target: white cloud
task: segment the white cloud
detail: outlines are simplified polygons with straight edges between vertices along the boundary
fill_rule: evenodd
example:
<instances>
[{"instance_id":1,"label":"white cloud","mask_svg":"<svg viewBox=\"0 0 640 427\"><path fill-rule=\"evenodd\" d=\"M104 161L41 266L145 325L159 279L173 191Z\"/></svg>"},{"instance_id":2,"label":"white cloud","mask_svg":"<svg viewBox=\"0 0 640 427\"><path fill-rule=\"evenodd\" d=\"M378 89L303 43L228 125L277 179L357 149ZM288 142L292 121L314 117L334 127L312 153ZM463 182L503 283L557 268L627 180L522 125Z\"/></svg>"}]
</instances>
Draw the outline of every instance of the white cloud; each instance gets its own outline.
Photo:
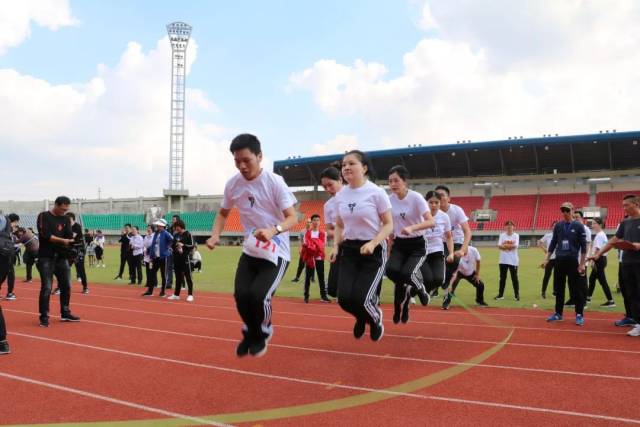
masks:
<instances>
[{"instance_id":1,"label":"white cloud","mask_svg":"<svg viewBox=\"0 0 640 427\"><path fill-rule=\"evenodd\" d=\"M640 16L640 3L624 0L614 3L595 1L511 1L480 2L463 0L459 2L431 1L422 10L422 21L427 15L430 33L402 58L403 68L399 75L389 76L386 65L357 59L350 66L331 59L320 59L308 68L290 75L290 86L294 89L309 91L318 107L331 117L352 117L361 120L368 134L378 138L366 149L413 144L451 143L462 139L476 140L503 138L514 135L540 136L544 133L581 133L615 128L619 130L638 128L634 100L640 98L640 87L636 84L640 60L640 30L636 24Z\"/></svg>"},{"instance_id":2,"label":"white cloud","mask_svg":"<svg viewBox=\"0 0 640 427\"><path fill-rule=\"evenodd\" d=\"M312 147L312 153L315 155L328 155L332 154L341 153L347 151L358 148L358 140L356 136L352 135L347 135L341 134L323 144L314 144Z\"/></svg>"},{"instance_id":3,"label":"white cloud","mask_svg":"<svg viewBox=\"0 0 640 427\"><path fill-rule=\"evenodd\" d=\"M31 32L31 22L54 31L64 26L76 25L78 22L72 15L68 0L0 0L0 55L6 52L7 49L18 45L28 38Z\"/></svg>"},{"instance_id":4,"label":"white cloud","mask_svg":"<svg viewBox=\"0 0 640 427\"><path fill-rule=\"evenodd\" d=\"M425 2L422 8L420 16L418 22L418 26L425 31L434 30L438 28L438 24L431 10L430 4Z\"/></svg>"},{"instance_id":5,"label":"white cloud","mask_svg":"<svg viewBox=\"0 0 640 427\"><path fill-rule=\"evenodd\" d=\"M166 37L158 41L154 49L145 52L138 43L129 43L115 66L99 65L95 76L86 83L57 85L7 69L0 69L0 115L3 119L3 137L19 149L20 156L11 174L15 182L31 182L29 186L21 187L21 199L52 197L49 181L65 182L56 192L68 194L73 197L92 197L101 186L103 196L159 195L168 185L169 128L170 110L170 47ZM228 146L230 132L212 121L217 108L204 92L195 87L187 90L187 105L185 129L185 186L194 194L221 193L226 180L235 170ZM197 41L192 39L189 44L187 58L190 66L197 58ZM0 197L16 198L15 188L4 186L0 189Z\"/></svg>"}]
</instances>

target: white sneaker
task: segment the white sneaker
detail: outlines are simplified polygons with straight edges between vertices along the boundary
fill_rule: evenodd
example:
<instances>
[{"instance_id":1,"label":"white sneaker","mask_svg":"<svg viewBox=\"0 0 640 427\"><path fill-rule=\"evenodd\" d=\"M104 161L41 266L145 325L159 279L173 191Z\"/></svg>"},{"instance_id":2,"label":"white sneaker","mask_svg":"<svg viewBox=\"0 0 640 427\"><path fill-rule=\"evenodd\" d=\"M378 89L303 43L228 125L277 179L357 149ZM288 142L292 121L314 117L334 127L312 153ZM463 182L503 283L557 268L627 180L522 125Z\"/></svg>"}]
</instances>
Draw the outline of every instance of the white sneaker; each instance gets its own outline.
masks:
<instances>
[{"instance_id":1,"label":"white sneaker","mask_svg":"<svg viewBox=\"0 0 640 427\"><path fill-rule=\"evenodd\" d=\"M188 295L186 299L187 302L191 302L195 300L194 299L193 295Z\"/></svg>"},{"instance_id":2,"label":"white sneaker","mask_svg":"<svg viewBox=\"0 0 640 427\"><path fill-rule=\"evenodd\" d=\"M167 298L169 300L180 300L180 297L177 295L172 295Z\"/></svg>"},{"instance_id":3,"label":"white sneaker","mask_svg":"<svg viewBox=\"0 0 640 427\"><path fill-rule=\"evenodd\" d=\"M627 335L634 337L639 337L640 335L640 324L636 324L634 328L628 332L627 331Z\"/></svg>"}]
</instances>

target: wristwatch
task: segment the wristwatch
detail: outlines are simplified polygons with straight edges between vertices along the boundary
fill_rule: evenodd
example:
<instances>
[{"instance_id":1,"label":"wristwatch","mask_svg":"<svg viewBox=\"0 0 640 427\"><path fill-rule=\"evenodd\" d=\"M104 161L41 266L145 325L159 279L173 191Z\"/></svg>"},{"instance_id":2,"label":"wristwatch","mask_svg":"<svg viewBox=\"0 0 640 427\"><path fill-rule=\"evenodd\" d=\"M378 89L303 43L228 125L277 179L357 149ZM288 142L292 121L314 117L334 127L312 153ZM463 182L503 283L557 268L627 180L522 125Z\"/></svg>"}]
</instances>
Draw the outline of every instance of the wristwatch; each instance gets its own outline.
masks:
<instances>
[{"instance_id":1,"label":"wristwatch","mask_svg":"<svg viewBox=\"0 0 640 427\"><path fill-rule=\"evenodd\" d=\"M282 233L284 231L281 225L278 224L274 226L276 230L276 235L278 235Z\"/></svg>"}]
</instances>

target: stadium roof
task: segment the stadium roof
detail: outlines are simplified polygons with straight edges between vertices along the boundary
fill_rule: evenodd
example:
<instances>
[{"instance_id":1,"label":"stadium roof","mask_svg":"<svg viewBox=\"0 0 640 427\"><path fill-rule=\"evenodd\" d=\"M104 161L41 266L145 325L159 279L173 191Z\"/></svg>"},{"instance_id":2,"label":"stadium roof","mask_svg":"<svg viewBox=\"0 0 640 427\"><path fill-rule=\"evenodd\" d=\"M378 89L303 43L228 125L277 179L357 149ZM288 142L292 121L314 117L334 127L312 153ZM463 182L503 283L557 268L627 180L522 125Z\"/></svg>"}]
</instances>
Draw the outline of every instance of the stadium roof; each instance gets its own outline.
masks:
<instances>
[{"instance_id":1,"label":"stadium roof","mask_svg":"<svg viewBox=\"0 0 640 427\"><path fill-rule=\"evenodd\" d=\"M567 136L546 136L541 138L513 139L493 141L410 147L367 152L372 160L374 171L378 178L386 178L386 172L394 165L403 164L408 168L414 179L429 179L469 177L558 174L608 170L640 169L640 131L633 132L617 132ZM342 152L334 155L287 159L274 162L274 172L281 174L289 186L313 186L319 183L319 173L331 163L342 158Z\"/></svg>"}]
</instances>

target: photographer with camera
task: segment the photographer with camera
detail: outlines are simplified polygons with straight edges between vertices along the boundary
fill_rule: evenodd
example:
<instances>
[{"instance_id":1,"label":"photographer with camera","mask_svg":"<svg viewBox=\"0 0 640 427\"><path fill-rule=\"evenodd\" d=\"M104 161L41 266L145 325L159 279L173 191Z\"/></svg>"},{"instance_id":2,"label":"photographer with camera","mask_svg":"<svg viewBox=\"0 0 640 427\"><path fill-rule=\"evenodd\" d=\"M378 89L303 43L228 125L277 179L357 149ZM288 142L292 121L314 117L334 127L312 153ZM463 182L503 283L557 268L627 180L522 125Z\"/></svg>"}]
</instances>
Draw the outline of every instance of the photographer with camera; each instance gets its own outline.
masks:
<instances>
[{"instance_id":1,"label":"photographer with camera","mask_svg":"<svg viewBox=\"0 0 640 427\"><path fill-rule=\"evenodd\" d=\"M37 225L40 242L37 267L41 278L41 287L39 299L40 327L49 327L49 304L54 273L58 281L60 292L61 321L76 322L81 319L70 312L70 291L71 281L69 259L72 254L70 249L74 244L73 233L70 219L64 214L68 212L71 202L67 196L60 196L55 199L52 209L38 214Z\"/></svg>"},{"instance_id":2,"label":"photographer with camera","mask_svg":"<svg viewBox=\"0 0 640 427\"><path fill-rule=\"evenodd\" d=\"M71 248L69 261L71 265L75 264L77 275L80 279L83 287L82 294L89 294L88 286L88 282L85 267L85 258L86 250L83 232L81 225L77 223L75 214L67 211L66 216L70 219L74 242Z\"/></svg>"}]
</instances>

